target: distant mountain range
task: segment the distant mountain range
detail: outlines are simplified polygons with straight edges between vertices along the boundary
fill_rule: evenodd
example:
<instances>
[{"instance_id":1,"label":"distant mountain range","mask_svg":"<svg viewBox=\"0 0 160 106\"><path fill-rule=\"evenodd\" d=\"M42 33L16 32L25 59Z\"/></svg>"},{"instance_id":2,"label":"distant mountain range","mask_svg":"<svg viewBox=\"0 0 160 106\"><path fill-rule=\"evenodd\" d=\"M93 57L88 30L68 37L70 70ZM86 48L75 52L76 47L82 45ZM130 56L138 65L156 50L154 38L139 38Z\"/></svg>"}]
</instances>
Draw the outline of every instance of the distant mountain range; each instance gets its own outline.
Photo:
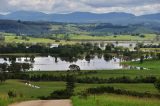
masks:
<instances>
[{"instance_id":1,"label":"distant mountain range","mask_svg":"<svg viewBox=\"0 0 160 106\"><path fill-rule=\"evenodd\" d=\"M0 15L0 19L18 20L27 21L41 21L58 22L62 22L79 23L104 23L121 24L131 24L148 23L160 23L160 13L154 14L150 14L146 15L136 16L132 14L120 12L103 13L101 14L86 12L77 12L65 14L46 14L41 12L25 11L18 11L5 15Z\"/></svg>"}]
</instances>

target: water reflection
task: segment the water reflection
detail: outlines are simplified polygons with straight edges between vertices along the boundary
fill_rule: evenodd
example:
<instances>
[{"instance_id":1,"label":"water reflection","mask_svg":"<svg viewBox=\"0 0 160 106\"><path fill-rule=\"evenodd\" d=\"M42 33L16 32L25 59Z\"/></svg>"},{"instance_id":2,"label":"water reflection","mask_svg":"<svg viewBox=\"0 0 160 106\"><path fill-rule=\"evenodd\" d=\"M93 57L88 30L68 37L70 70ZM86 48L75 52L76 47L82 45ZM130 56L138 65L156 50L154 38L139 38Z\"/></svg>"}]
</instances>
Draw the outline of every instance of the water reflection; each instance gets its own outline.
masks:
<instances>
[{"instance_id":1,"label":"water reflection","mask_svg":"<svg viewBox=\"0 0 160 106\"><path fill-rule=\"evenodd\" d=\"M113 69L120 69L124 68L120 65L120 59L116 58L111 58L107 60L102 56L94 56L86 57L79 59L74 58L69 61L65 61L67 60L66 58L62 58L49 56L38 56L36 57L10 57L0 58L0 63L4 63L11 64L12 62L13 61L19 63L31 63L33 66L34 67L30 70L39 71L37 70L44 71L49 71L64 70L68 70L68 68L71 64L75 64L79 66L81 69L82 70L96 70Z\"/></svg>"},{"instance_id":2,"label":"water reflection","mask_svg":"<svg viewBox=\"0 0 160 106\"><path fill-rule=\"evenodd\" d=\"M55 57L48 55L50 56L40 56L20 57L11 56L9 57L0 57L0 64L5 63L9 64L9 65L14 62L19 63L28 63L32 64L32 68L29 70L38 71L55 71L68 70L70 65L73 64L75 64L79 66L81 70L101 70L118 69L131 69L146 70L146 68L141 67L137 67L125 65L119 64L123 61L126 61L122 58L111 57L110 55L100 55L96 56L90 55L86 55L86 56L82 58L82 57L78 59L76 58L69 58L59 57L55 56Z\"/></svg>"}]
</instances>

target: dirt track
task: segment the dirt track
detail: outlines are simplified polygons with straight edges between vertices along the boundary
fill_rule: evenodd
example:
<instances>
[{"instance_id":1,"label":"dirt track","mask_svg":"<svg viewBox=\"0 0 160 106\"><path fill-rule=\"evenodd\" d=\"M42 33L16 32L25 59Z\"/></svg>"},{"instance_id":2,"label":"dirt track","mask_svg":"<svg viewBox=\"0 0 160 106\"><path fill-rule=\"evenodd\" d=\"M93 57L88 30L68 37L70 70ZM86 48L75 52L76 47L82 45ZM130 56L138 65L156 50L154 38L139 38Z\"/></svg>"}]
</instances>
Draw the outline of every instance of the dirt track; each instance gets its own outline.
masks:
<instances>
[{"instance_id":1,"label":"dirt track","mask_svg":"<svg viewBox=\"0 0 160 106\"><path fill-rule=\"evenodd\" d=\"M35 101L28 101L14 104L8 106L72 106L71 103L71 101L69 100L37 100Z\"/></svg>"}]
</instances>

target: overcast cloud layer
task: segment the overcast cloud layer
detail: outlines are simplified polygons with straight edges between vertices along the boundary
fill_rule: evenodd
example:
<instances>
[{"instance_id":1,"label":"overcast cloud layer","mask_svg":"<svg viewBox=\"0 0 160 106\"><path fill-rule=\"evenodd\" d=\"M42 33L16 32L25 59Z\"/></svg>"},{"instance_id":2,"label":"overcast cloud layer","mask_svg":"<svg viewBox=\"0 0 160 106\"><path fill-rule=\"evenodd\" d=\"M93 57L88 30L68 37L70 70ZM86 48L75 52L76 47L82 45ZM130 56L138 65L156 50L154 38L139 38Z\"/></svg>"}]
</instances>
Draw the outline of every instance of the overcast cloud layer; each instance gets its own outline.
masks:
<instances>
[{"instance_id":1,"label":"overcast cloud layer","mask_svg":"<svg viewBox=\"0 0 160 106\"><path fill-rule=\"evenodd\" d=\"M90 12L99 13L118 12L123 12L132 13L136 15L148 14L152 13L156 13L160 12L160 0L0 0L0 13L8 13L16 11L24 10L29 11L38 11L48 13L66 13L79 11L82 12Z\"/></svg>"}]
</instances>

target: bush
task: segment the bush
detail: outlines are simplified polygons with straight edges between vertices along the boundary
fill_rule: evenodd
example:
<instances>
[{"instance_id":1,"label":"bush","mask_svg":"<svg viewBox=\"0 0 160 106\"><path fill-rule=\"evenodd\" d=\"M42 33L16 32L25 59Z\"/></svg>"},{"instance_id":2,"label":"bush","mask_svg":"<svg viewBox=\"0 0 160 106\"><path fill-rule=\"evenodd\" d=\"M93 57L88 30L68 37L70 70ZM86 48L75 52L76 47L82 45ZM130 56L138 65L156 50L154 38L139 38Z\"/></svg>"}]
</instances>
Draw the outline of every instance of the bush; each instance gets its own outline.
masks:
<instances>
[{"instance_id":1,"label":"bush","mask_svg":"<svg viewBox=\"0 0 160 106\"><path fill-rule=\"evenodd\" d=\"M89 93L87 94L95 94L93 95L98 94L111 93L121 95L125 95L139 97L153 97L160 98L160 95L158 94L151 94L147 92L141 93L142 92L130 91L122 89L115 89L114 87L106 86L100 86L102 87L93 88L89 88L85 91Z\"/></svg>"},{"instance_id":2,"label":"bush","mask_svg":"<svg viewBox=\"0 0 160 106\"><path fill-rule=\"evenodd\" d=\"M13 98L17 97L17 95L15 91L9 91L8 94L9 98Z\"/></svg>"},{"instance_id":3,"label":"bush","mask_svg":"<svg viewBox=\"0 0 160 106\"><path fill-rule=\"evenodd\" d=\"M155 88L157 88L160 93L160 79L158 80L154 83Z\"/></svg>"},{"instance_id":4,"label":"bush","mask_svg":"<svg viewBox=\"0 0 160 106\"><path fill-rule=\"evenodd\" d=\"M44 100L51 99L69 99L71 97L70 93L66 90L58 90L53 92L49 95L51 96L45 97L40 97L40 99L46 99Z\"/></svg>"}]
</instances>

